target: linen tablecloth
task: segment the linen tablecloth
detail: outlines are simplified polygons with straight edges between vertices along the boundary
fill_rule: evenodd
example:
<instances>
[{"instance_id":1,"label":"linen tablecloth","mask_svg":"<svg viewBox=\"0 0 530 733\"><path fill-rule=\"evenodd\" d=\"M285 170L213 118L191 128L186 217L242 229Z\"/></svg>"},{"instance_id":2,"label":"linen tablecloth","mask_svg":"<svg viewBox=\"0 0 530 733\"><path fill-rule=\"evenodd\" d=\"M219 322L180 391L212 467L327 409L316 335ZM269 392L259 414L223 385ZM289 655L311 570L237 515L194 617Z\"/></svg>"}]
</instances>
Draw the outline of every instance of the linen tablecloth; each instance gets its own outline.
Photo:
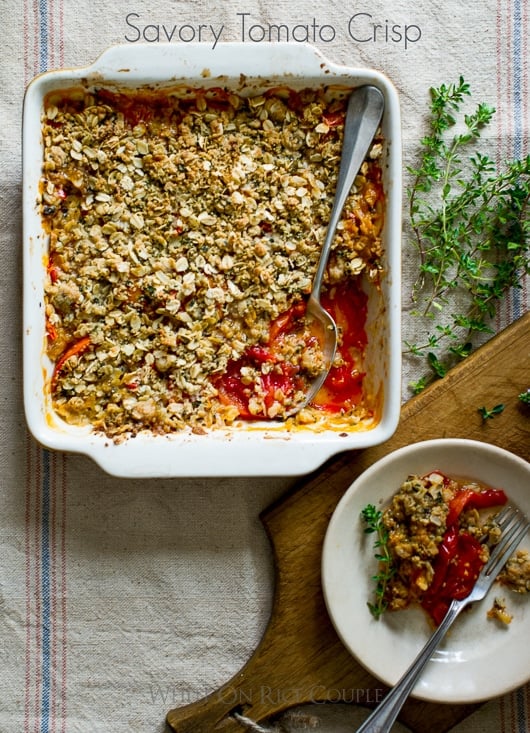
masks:
<instances>
[{"instance_id":1,"label":"linen tablecloth","mask_svg":"<svg viewBox=\"0 0 530 733\"><path fill-rule=\"evenodd\" d=\"M232 0L214 5L204 0L131 2L120 0L3 0L0 6L2 36L0 164L0 243L1 249L0 360L2 419L0 423L0 733L91 733L124 730L152 733L163 731L165 712L211 692L240 669L258 643L270 613L273 579L270 546L258 519L259 512L292 485L292 479L253 479L126 481L107 476L87 458L44 451L26 432L21 396L21 168L20 129L24 88L37 73L53 68L87 65L111 44L168 43L243 41L248 44L275 42L268 34L271 25L286 25L291 43L309 40L334 62L373 67L389 75L399 93L402 108L405 164L413 163L422 134L430 86L457 81L461 73L472 86L474 97L498 108L486 142L497 161L528 154L529 106L529 0L484 0L479 3L445 2L284 0L273 3ZM530 686L490 702L457 727L458 733L521 733L528 730ZM414 251L406 236L403 246L404 302L403 325L405 339L415 333L408 298L415 265ZM494 323L499 330L528 308L528 287L505 299ZM403 379L404 400L417 366L406 362Z\"/></svg>"}]
</instances>

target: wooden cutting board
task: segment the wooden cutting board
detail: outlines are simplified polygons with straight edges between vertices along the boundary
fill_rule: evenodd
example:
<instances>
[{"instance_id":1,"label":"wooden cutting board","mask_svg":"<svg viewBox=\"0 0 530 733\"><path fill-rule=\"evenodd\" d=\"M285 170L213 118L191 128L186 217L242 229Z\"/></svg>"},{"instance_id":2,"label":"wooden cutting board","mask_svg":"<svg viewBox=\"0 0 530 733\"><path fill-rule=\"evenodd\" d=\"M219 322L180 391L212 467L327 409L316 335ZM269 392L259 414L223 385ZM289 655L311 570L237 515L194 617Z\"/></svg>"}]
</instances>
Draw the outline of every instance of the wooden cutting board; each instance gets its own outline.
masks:
<instances>
[{"instance_id":1,"label":"wooden cutting board","mask_svg":"<svg viewBox=\"0 0 530 733\"><path fill-rule=\"evenodd\" d=\"M258 648L240 672L218 690L204 699L168 712L167 723L176 733L241 733L244 729L233 714L241 713L254 721L263 721L294 706L311 702L347 702L372 707L386 689L352 658L338 638L328 617L321 590L320 566L322 545L329 520L339 500L355 478L378 459L401 446L421 440L442 437L465 437L495 444L530 460L530 409L518 400L518 394L530 387L530 317L528 313L455 368L444 378L403 405L399 427L394 436L383 445L342 455L333 459L312 476L308 477L262 514L261 518L270 538L274 555L276 578L275 594L270 621ZM477 705L442 705L409 699L399 719L415 733L444 733L476 709ZM484 422L477 409L483 406L490 408L499 403L505 404L504 412Z\"/></svg>"}]
</instances>

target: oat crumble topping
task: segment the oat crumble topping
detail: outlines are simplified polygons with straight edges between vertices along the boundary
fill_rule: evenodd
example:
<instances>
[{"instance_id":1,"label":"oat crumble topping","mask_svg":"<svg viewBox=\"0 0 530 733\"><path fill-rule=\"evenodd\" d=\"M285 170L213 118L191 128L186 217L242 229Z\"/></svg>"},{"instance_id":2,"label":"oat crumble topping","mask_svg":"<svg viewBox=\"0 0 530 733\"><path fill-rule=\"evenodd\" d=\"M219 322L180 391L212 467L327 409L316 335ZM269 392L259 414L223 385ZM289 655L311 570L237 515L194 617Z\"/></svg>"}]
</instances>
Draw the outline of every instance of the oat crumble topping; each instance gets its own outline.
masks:
<instances>
[{"instance_id":1,"label":"oat crumble topping","mask_svg":"<svg viewBox=\"0 0 530 733\"><path fill-rule=\"evenodd\" d=\"M437 568L444 563L440 559L441 548L445 558L451 557L451 541L447 539L451 520L457 534L474 538L478 544L481 564L487 562L491 548L500 540L502 533L496 518L501 504L487 503L467 506L463 501L461 510L456 519L452 507L458 507L459 498L471 492L473 496L487 495L491 489L478 482L449 478L436 470L423 476L409 475L383 512L382 523L388 534L387 545L394 571L385 589L386 608L390 611L400 610L415 604L423 605L427 594L436 583ZM507 589L520 593L530 593L530 556L527 550L518 549L509 560L498 577L498 582ZM449 562L457 568L461 578L472 569L472 553L468 553L468 557L459 557L456 551ZM488 616L509 624L510 616L504 602L497 601ZM442 595L444 588L443 584L435 591Z\"/></svg>"},{"instance_id":2,"label":"oat crumble topping","mask_svg":"<svg viewBox=\"0 0 530 733\"><path fill-rule=\"evenodd\" d=\"M51 387L54 409L67 423L88 424L114 439L146 430L164 434L192 427L196 431L230 425L239 417L237 408L220 400L214 379L251 346L267 343L272 322L308 295L332 206L341 148L345 99L328 100L323 91L276 89L264 95L246 98L221 90L188 94L89 92L78 90L49 97L42 122L44 153L40 206L49 241L46 290L47 354L56 365ZM380 172L381 137L375 140L348 199L328 267L326 288L362 275L376 283L381 269L381 235L384 201ZM372 414L374 408L361 402L347 413L353 424ZM322 419L323 412L309 408L296 418L302 426ZM308 369L318 356L299 349ZM248 384L257 383L249 370Z\"/></svg>"}]
</instances>

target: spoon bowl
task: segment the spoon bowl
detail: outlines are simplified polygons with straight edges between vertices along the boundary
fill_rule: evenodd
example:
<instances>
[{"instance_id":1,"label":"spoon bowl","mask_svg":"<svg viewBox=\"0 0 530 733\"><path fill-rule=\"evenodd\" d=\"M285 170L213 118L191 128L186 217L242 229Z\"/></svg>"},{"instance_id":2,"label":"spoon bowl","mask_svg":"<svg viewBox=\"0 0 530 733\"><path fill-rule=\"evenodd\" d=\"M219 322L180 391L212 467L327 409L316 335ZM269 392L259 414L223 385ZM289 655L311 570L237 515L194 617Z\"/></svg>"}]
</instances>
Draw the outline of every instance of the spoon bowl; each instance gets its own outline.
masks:
<instances>
[{"instance_id":1,"label":"spoon bowl","mask_svg":"<svg viewBox=\"0 0 530 733\"><path fill-rule=\"evenodd\" d=\"M307 302L305 317L306 323L312 335L317 339L322 355L322 369L311 382L305 394L302 402L298 404L290 414L294 414L312 401L323 385L334 362L339 338L338 329L334 319L322 305L313 292Z\"/></svg>"},{"instance_id":2,"label":"spoon bowl","mask_svg":"<svg viewBox=\"0 0 530 733\"><path fill-rule=\"evenodd\" d=\"M384 98L382 93L376 86L364 85L354 89L349 97L344 126L344 134L339 173L332 210L316 273L313 280L311 293L308 299L305 316L306 322L319 342L322 355L322 368L309 385L302 398L288 414L292 415L297 413L312 401L324 383L333 364L338 344L339 334L335 321L322 305L319 298L331 248L344 205L380 124L384 108Z\"/></svg>"}]
</instances>

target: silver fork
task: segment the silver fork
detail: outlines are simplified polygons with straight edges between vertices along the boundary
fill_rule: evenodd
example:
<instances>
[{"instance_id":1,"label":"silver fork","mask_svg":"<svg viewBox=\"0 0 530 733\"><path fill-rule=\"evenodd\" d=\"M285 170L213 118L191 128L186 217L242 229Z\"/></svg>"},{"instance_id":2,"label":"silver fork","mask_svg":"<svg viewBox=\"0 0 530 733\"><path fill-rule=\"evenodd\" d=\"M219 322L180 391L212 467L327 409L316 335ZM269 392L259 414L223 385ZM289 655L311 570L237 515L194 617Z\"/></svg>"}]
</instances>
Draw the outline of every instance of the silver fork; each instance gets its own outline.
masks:
<instances>
[{"instance_id":1,"label":"silver fork","mask_svg":"<svg viewBox=\"0 0 530 733\"><path fill-rule=\"evenodd\" d=\"M491 551L490 557L482 569L470 594L462 600L453 600L444 618L406 672L356 732L358 733L389 733L401 709L430 658L461 611L469 604L483 599L506 562L523 538L530 526L530 521L518 510L508 505L497 515L496 520L502 531L500 539Z\"/></svg>"}]
</instances>

